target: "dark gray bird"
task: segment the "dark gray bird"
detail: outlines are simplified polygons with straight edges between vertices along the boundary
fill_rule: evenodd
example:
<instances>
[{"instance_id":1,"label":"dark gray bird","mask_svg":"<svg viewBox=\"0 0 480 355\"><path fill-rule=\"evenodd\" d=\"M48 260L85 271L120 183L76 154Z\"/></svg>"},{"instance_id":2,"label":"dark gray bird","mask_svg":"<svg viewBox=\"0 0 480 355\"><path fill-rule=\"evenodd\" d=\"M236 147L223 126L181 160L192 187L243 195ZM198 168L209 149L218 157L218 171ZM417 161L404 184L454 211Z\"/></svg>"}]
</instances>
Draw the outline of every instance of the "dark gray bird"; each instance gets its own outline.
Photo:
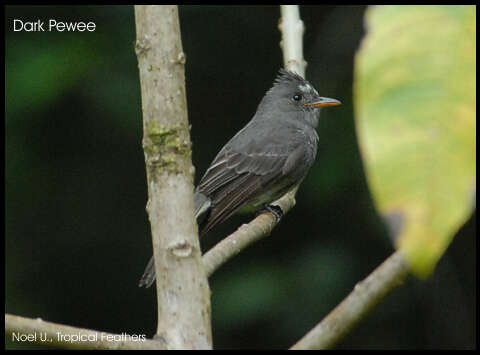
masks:
<instances>
[{"instance_id":1,"label":"dark gray bird","mask_svg":"<svg viewBox=\"0 0 480 355\"><path fill-rule=\"evenodd\" d=\"M215 226L239 211L255 211L266 207L280 217L282 212L267 206L301 183L314 161L317 151L318 136L316 131L321 107L341 105L340 101L329 98L321 97L311 84L295 73L281 69L272 87L266 94L260 103L256 113L248 124L242 129L222 148L209 167L196 189L194 198L196 218L199 225L199 236L204 235ZM138 285L150 287L155 279L154 260L152 256Z\"/></svg>"}]
</instances>

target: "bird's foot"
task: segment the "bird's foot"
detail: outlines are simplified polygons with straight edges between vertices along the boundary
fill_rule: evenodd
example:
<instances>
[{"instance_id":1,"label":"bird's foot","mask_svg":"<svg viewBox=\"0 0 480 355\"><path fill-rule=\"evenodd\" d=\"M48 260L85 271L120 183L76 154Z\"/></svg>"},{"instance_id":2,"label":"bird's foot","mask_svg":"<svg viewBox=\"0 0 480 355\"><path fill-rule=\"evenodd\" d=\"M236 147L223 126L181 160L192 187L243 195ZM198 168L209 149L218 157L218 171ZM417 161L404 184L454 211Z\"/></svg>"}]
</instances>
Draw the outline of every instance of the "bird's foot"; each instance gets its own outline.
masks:
<instances>
[{"instance_id":1,"label":"bird's foot","mask_svg":"<svg viewBox=\"0 0 480 355\"><path fill-rule=\"evenodd\" d=\"M257 216L263 213L268 212L272 213L275 217L276 221L278 224L283 216L283 212L281 208L281 207L274 205L267 205L262 209L257 212L256 215Z\"/></svg>"}]
</instances>

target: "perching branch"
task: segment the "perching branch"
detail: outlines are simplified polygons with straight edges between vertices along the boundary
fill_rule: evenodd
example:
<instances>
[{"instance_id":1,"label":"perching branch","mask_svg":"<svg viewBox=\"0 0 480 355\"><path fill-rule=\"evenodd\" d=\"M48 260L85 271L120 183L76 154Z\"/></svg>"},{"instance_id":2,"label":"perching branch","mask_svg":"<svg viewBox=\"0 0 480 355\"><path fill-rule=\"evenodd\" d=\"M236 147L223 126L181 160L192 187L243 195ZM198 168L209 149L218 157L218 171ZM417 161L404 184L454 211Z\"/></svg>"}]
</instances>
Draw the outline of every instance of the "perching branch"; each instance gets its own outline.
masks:
<instances>
[{"instance_id":1,"label":"perching branch","mask_svg":"<svg viewBox=\"0 0 480 355\"><path fill-rule=\"evenodd\" d=\"M408 269L401 251L397 251L378 267L365 279L357 284L352 292L314 328L292 347L293 350L322 349L330 348L336 343L381 300L390 292L402 283L408 274Z\"/></svg>"},{"instance_id":2,"label":"perching branch","mask_svg":"<svg viewBox=\"0 0 480 355\"><path fill-rule=\"evenodd\" d=\"M164 342L168 349L212 349L210 314L210 292L207 279L201 258L197 227L194 216L193 187L193 168L191 160L191 145L186 103L184 70L185 58L182 48L177 6L135 6L135 14L137 34L136 48L141 84L143 119L143 145L145 156L149 199L147 205L147 209L151 226L157 279L158 325L155 338Z\"/></svg>"},{"instance_id":3,"label":"perching branch","mask_svg":"<svg viewBox=\"0 0 480 355\"><path fill-rule=\"evenodd\" d=\"M239 227L238 230L222 240L202 256L207 275L210 276L217 269L227 261L251 244L260 239L269 235L278 222L272 213L262 213L250 222ZM294 194L289 194L273 203L281 208L284 214L291 210L295 204Z\"/></svg>"}]
</instances>

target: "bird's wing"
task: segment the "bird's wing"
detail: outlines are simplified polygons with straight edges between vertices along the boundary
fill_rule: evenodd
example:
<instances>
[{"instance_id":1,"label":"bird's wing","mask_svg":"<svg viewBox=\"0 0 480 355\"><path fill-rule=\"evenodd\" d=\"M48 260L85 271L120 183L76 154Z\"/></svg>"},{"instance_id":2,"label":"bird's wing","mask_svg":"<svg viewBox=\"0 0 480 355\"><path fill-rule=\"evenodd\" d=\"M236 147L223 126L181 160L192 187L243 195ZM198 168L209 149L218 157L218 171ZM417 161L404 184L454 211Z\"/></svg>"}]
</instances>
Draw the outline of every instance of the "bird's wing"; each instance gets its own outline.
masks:
<instances>
[{"instance_id":1,"label":"bird's wing","mask_svg":"<svg viewBox=\"0 0 480 355\"><path fill-rule=\"evenodd\" d=\"M241 208L249 204L260 196L264 196L264 199L277 198L297 182L297 173L290 168L295 165L293 160L304 158L305 142L294 132L289 131L290 135L288 142L273 138L268 140L252 131L240 137L235 136L220 152L212 163L197 187L197 191L211 198L211 208L210 213L200 227L202 236L215 225L225 220ZM280 132L276 132L275 136L286 137ZM272 133L266 131L266 135ZM267 196L270 191L271 196Z\"/></svg>"},{"instance_id":2,"label":"bird's wing","mask_svg":"<svg viewBox=\"0 0 480 355\"><path fill-rule=\"evenodd\" d=\"M274 149L264 152L237 152L229 149L225 149L214 160L202 179L199 185L199 190L208 195L213 194L227 185L230 186L237 184L240 177L246 174L258 176L264 176L272 173L276 171L281 171L283 165L288 157L287 153Z\"/></svg>"}]
</instances>

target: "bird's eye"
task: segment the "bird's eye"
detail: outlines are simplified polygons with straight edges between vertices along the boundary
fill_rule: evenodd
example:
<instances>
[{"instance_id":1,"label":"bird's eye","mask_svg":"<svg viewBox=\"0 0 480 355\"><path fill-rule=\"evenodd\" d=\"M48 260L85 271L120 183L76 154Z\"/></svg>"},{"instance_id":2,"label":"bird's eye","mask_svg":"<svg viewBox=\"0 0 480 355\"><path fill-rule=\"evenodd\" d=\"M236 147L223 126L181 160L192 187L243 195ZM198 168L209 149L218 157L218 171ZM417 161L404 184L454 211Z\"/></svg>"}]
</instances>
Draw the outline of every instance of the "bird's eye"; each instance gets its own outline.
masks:
<instances>
[{"instance_id":1,"label":"bird's eye","mask_svg":"<svg viewBox=\"0 0 480 355\"><path fill-rule=\"evenodd\" d=\"M300 101L302 99L302 95L298 94L295 94L293 97L294 100L296 101Z\"/></svg>"}]
</instances>

